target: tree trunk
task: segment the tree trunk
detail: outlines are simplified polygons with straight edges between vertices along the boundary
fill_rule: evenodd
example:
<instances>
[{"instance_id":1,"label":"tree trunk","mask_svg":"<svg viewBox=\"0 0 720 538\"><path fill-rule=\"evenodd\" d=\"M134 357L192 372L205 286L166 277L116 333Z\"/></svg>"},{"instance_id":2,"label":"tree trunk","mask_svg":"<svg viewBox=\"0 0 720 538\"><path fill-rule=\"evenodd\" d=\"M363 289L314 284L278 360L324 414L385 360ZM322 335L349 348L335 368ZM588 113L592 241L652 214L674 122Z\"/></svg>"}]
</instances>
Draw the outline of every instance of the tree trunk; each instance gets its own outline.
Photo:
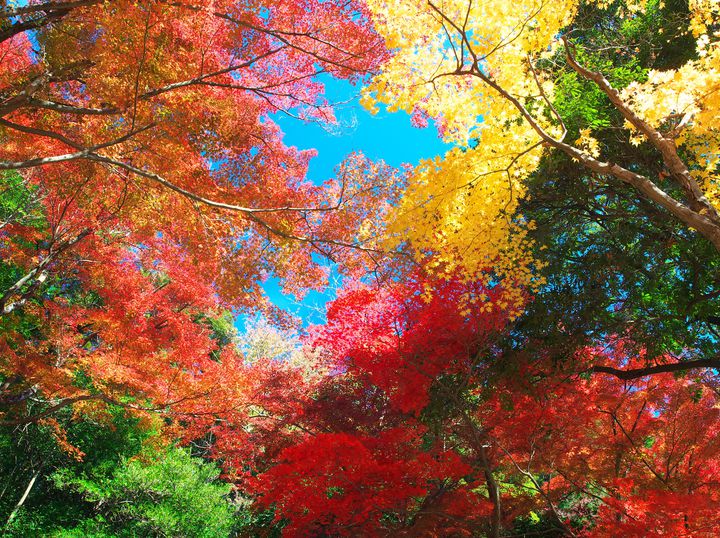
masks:
<instances>
[{"instance_id":1,"label":"tree trunk","mask_svg":"<svg viewBox=\"0 0 720 538\"><path fill-rule=\"evenodd\" d=\"M33 475L26 488L23 494L19 500L10 514L6 523L5 528L6 530L10 525L20 509L22 507L34 485L41 471L41 466Z\"/></svg>"}]
</instances>

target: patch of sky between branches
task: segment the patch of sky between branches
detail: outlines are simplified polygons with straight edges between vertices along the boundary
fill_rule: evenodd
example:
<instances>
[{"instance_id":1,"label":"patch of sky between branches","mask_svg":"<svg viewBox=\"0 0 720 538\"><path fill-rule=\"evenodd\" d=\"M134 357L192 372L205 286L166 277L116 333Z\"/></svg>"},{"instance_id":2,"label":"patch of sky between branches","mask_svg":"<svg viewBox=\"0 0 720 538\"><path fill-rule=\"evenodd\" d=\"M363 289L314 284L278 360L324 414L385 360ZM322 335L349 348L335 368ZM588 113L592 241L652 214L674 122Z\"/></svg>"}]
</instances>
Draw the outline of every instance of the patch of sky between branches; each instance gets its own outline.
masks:
<instances>
[{"instance_id":1,"label":"patch of sky between branches","mask_svg":"<svg viewBox=\"0 0 720 538\"><path fill-rule=\"evenodd\" d=\"M335 168L352 152L360 151L373 160L383 160L389 165L397 167L404 163L417 164L420 160L442 155L452 147L440 139L433 125L423 129L412 126L409 115L403 111L391 113L384 108L373 115L359 104L359 86L325 75L320 77L325 86L328 102L335 104L337 125L321 125L317 123L304 122L282 113L275 114L272 118L284 132L284 144L302 149L316 149L319 154L310 161L308 177L314 184L320 184L333 176ZM334 299L337 286L341 284L341 277L329 262L325 261L330 269L330 286L324 293L310 291L301 302L281 292L277 279L271 278L263 286L270 300L279 307L291 311L301 319L304 326L325 322L325 305ZM243 321L238 320L241 327Z\"/></svg>"},{"instance_id":2,"label":"patch of sky between branches","mask_svg":"<svg viewBox=\"0 0 720 538\"><path fill-rule=\"evenodd\" d=\"M326 97L330 103L335 105L337 125L322 125L316 122L304 122L282 113L275 114L272 118L280 127L285 135L284 140L287 145L305 149L315 148L319 154L311 160L308 178L318 185L332 176L335 169L351 151L360 151L373 160L383 160L391 166L399 166L404 163L417 164L420 160L444 154L451 146L440 139L434 126L422 129L411 126L410 116L402 111L390 113L383 106L375 116L359 104L359 86L355 86L344 80L335 79L327 75L320 75L320 79L325 85Z\"/></svg>"}]
</instances>

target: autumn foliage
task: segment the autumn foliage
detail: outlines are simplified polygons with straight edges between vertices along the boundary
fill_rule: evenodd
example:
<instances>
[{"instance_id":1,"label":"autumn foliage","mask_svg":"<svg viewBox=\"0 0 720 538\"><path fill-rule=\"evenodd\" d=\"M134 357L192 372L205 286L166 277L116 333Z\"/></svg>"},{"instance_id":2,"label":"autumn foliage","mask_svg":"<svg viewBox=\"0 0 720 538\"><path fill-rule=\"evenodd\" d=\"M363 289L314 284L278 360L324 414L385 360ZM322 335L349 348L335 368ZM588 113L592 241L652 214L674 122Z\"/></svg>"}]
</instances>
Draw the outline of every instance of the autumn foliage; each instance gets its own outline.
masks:
<instances>
[{"instance_id":1,"label":"autumn foliage","mask_svg":"<svg viewBox=\"0 0 720 538\"><path fill-rule=\"evenodd\" d=\"M7 536L483 536L710 536L720 536L719 346L720 156L720 7L711 0L555 1L286 0L235 2L92 0L0 2L0 467L7 477L0 501ZM356 85L366 108L408 112L415 127L433 127L453 147L444 156L394 168L355 151L338 164L332 178L308 177L313 150L289 146L276 120L279 114L327 127L338 121L323 84L333 77ZM274 304L264 290L270 278L297 299L325 289L331 276L342 283L319 324L307 326Z\"/></svg>"},{"instance_id":2,"label":"autumn foliage","mask_svg":"<svg viewBox=\"0 0 720 538\"><path fill-rule=\"evenodd\" d=\"M43 5L1 9L10 22L0 44L3 105L0 132L3 142L0 169L22 170L22 175L8 175L6 196L25 194L32 199L28 214L7 213L0 242L3 261L12 267L0 301L5 327L2 364L16 395L40 386L45 396L59 403L148 399L151 403L136 406L164 409L199 401L212 402L216 387L233 383L232 353L222 354L211 321L231 308L283 318L264 296L260 282L273 275L298 296L326 285L326 271L312 256L341 257L348 273L373 264L364 252L372 249L377 231L372 222L382 211L373 199L393 191L393 171L356 154L338 168L338 177L318 187L305 177L312 152L286 146L270 114L285 111L311 121L333 122L332 110L315 75L325 73L355 80L383 59L380 44L362 12L343 3L243 5L231 3L202 6L173 2L87 2L43 10ZM32 38L23 29L23 21L39 25ZM34 40L44 48L42 59L33 55ZM27 314L37 321L31 329L22 320ZM311 20L299 15L312 10Z\"/></svg>"},{"instance_id":3,"label":"autumn foliage","mask_svg":"<svg viewBox=\"0 0 720 538\"><path fill-rule=\"evenodd\" d=\"M348 292L329 307L327 325L317 328L310 345L322 347L338 360L336 372L297 418L294 444L276 454L274 466L250 480L248 487L260 494L260 506L274 506L279 517L290 519L285 531L292 536L325 535L475 535L513 528L534 514L543 514L552 533L598 536L635 535L678 535L713 536L720 530L712 514L718 509L718 443L711 431L718 418L718 402L714 387L698 379L678 379L667 373L626 382L613 376L585 374L594 363L632 368L634 360L621 339L606 347L579 351L573 371L516 356L512 375L498 373L504 358L492 355L493 340L507 323L507 312L497 307L503 290L474 288L494 301L460 315L455 305L468 289L456 282L434 284L439 293L426 303L416 286L396 286L376 292L366 287Z\"/></svg>"}]
</instances>

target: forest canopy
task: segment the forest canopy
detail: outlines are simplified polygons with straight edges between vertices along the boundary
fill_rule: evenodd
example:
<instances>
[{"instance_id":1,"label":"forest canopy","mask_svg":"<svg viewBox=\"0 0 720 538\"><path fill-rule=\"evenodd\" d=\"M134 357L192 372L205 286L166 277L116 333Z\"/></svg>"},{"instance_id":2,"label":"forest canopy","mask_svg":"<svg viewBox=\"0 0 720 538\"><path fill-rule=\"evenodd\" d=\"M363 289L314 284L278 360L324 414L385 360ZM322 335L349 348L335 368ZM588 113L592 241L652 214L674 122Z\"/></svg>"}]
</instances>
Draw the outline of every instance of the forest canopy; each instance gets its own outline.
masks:
<instances>
[{"instance_id":1,"label":"forest canopy","mask_svg":"<svg viewBox=\"0 0 720 538\"><path fill-rule=\"evenodd\" d=\"M255 2L172 0L0 0L0 469L0 521L3 536L101 537L608 536L720 536L720 136L720 4L715 0L278 0ZM339 81L353 87L367 111L409 115L414 128L433 130L451 148L442 155L392 167L398 147L388 146L382 160L354 148L323 181L308 172L318 150L296 148L284 133L282 119L343 134L342 108L330 87ZM329 298L320 323L311 324L276 304L270 289L275 284L298 301L317 291Z\"/></svg>"}]
</instances>

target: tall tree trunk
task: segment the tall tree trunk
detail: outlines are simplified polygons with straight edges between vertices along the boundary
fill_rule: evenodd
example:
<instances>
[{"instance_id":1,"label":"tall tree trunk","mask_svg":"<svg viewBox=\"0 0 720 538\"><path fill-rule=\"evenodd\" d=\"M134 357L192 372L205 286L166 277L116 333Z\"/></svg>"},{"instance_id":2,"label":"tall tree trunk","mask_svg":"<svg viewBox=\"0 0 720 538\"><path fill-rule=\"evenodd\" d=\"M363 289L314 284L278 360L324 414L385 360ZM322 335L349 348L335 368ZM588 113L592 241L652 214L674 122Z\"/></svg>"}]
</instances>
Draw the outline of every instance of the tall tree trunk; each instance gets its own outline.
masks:
<instances>
[{"instance_id":1,"label":"tall tree trunk","mask_svg":"<svg viewBox=\"0 0 720 538\"><path fill-rule=\"evenodd\" d=\"M493 475L486 449L482 444L479 451L479 453L484 472L488 489L488 493L490 500L493 504L493 510L491 518L491 529L490 536L493 538L499 538L501 530L501 521L502 515L500 493L498 485Z\"/></svg>"}]
</instances>

